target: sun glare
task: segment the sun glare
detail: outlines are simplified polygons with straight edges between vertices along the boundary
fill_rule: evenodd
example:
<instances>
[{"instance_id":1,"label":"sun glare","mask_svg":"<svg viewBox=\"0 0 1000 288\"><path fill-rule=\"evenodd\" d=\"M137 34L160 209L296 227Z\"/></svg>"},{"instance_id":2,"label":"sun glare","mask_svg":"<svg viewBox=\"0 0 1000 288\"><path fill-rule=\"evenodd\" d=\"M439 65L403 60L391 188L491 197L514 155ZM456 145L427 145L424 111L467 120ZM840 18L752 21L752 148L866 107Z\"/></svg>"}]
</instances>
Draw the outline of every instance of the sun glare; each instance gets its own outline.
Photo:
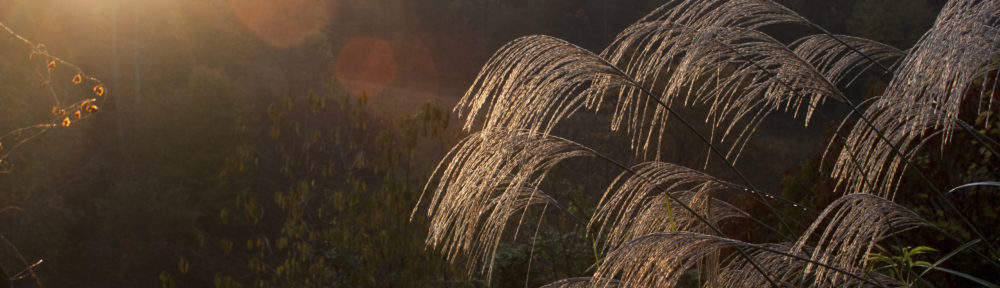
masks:
<instances>
[{"instance_id":1,"label":"sun glare","mask_svg":"<svg viewBox=\"0 0 1000 288\"><path fill-rule=\"evenodd\" d=\"M388 41L382 39L369 37L355 37L348 40L341 49L337 57L334 69L335 75L350 93L354 95L375 95L381 92L396 79L397 71L397 64L392 46Z\"/></svg>"},{"instance_id":2,"label":"sun glare","mask_svg":"<svg viewBox=\"0 0 1000 288\"><path fill-rule=\"evenodd\" d=\"M308 36L322 28L330 20L331 10L334 6L331 1L309 0L284 0L280 1L264 0L227 0L229 7L238 20L258 38L276 48L287 48L300 43Z\"/></svg>"}]
</instances>

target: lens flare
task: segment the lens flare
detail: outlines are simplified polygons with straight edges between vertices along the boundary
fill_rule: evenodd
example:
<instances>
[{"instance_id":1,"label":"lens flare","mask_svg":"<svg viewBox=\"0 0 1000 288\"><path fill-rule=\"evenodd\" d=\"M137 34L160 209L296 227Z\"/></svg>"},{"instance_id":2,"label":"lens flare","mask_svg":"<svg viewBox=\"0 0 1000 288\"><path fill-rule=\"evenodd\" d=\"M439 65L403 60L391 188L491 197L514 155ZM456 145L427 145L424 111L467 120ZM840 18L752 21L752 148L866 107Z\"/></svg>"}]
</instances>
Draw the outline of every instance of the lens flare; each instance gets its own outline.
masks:
<instances>
[{"instance_id":1,"label":"lens flare","mask_svg":"<svg viewBox=\"0 0 1000 288\"><path fill-rule=\"evenodd\" d=\"M380 93L395 80L397 72L397 65L392 46L389 42L381 39L369 37L355 37L348 40L339 53L336 60L334 70L335 75L342 85L353 95L359 96L363 94L368 95L375 95Z\"/></svg>"},{"instance_id":2,"label":"lens flare","mask_svg":"<svg viewBox=\"0 0 1000 288\"><path fill-rule=\"evenodd\" d=\"M307 37L321 28L328 23L333 5L331 1L313 0L227 0L230 9L239 21L248 29L260 39L274 47L284 49L300 43Z\"/></svg>"}]
</instances>

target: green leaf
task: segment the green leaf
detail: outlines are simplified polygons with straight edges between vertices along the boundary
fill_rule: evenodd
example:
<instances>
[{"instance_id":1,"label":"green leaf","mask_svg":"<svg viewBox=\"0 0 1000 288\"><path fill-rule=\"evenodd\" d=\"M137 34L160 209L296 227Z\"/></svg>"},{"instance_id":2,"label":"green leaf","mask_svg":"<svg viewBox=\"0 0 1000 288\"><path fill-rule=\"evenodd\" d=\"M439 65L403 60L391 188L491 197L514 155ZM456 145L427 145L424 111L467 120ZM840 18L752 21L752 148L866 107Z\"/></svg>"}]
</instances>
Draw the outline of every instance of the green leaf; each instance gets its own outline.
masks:
<instances>
[{"instance_id":1,"label":"green leaf","mask_svg":"<svg viewBox=\"0 0 1000 288\"><path fill-rule=\"evenodd\" d=\"M891 265L895 262L890 258L886 256L879 254L872 253L867 260L874 263L881 262L887 263Z\"/></svg>"},{"instance_id":2,"label":"green leaf","mask_svg":"<svg viewBox=\"0 0 1000 288\"><path fill-rule=\"evenodd\" d=\"M916 255L931 252L938 252L938 250L934 248L926 246L918 246L909 251L909 255Z\"/></svg>"}]
</instances>

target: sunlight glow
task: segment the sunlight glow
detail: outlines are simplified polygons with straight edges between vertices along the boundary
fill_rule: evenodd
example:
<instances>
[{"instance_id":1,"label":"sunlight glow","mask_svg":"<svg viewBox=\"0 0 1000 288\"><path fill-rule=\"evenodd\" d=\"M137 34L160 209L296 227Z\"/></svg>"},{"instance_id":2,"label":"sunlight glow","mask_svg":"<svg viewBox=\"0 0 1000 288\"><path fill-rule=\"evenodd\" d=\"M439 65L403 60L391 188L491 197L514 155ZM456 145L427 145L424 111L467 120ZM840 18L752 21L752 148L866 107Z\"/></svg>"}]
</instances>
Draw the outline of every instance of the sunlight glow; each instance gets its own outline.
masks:
<instances>
[{"instance_id":1,"label":"sunlight glow","mask_svg":"<svg viewBox=\"0 0 1000 288\"><path fill-rule=\"evenodd\" d=\"M230 9L239 21L259 38L274 47L284 49L300 43L307 37L325 26L331 18L331 9L334 5L322 0L227 0Z\"/></svg>"},{"instance_id":2,"label":"sunlight glow","mask_svg":"<svg viewBox=\"0 0 1000 288\"><path fill-rule=\"evenodd\" d=\"M382 39L369 37L355 37L348 40L341 49L337 57L334 69L335 76L346 88L352 95L359 96L363 94L369 95L377 95L396 79L397 65L392 46L388 41Z\"/></svg>"}]
</instances>

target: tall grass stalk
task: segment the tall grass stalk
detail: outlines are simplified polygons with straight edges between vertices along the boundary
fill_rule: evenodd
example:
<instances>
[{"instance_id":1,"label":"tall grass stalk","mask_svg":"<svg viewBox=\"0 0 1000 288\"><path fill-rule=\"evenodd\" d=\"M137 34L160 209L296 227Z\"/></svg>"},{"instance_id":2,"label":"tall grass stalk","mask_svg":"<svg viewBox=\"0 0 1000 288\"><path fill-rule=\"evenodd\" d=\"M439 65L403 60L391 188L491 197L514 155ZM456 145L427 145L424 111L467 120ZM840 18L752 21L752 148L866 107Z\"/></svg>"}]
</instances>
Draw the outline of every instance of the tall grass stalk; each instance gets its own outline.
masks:
<instances>
[{"instance_id":1,"label":"tall grass stalk","mask_svg":"<svg viewBox=\"0 0 1000 288\"><path fill-rule=\"evenodd\" d=\"M896 235L923 227L946 234L911 209L893 202L907 168L915 173L977 240L958 240L959 244L983 242L986 252L962 245L996 266L998 253L988 239L912 161L931 138L947 145L956 129L969 131L978 143L993 152L995 141L958 118L961 106L978 77L986 88L1000 59L1000 0L950 0L932 27L911 49L904 50L871 40L833 34L779 4L765 0L670 0L620 33L602 53L594 53L550 36L526 36L508 43L491 58L454 110L466 118L465 130L477 130L451 151L437 168L413 214L424 208L431 223L426 245L443 250L450 261L467 263L470 275L483 274L489 279L503 235L516 237L532 206L560 207L557 195L539 190L549 171L567 159L583 156L597 158L623 170L601 197L586 228L595 235L596 268L589 276L558 281L546 287L675 286L685 272L694 269L707 278L701 285L716 287L855 286L887 287L912 284L910 275L901 280L874 271L868 260L882 241L892 237L897 247L907 243ZM831 98L852 108L840 128L850 127L842 145L831 175L843 196L826 205L803 233L785 219L792 217L769 203L779 198L794 208L810 208L756 188L735 163L762 121L773 112L790 112L808 125L813 115ZM609 132L624 131L637 164L631 164L554 134L555 127L581 110L611 110ZM742 184L737 185L692 168L661 162L668 121L677 121L708 149L703 168L713 156L722 160ZM845 95L837 85L854 85L859 76L873 66L892 77L883 96L858 102ZM730 218L749 218L792 243L749 243L725 232L718 224ZM741 188L769 211L782 229L776 229L735 206L712 196ZM801 25L821 31L785 44L762 30L778 25ZM699 106L710 131L706 134L677 110ZM979 93L980 110L970 112L990 114L994 93ZM980 282L979 278L950 269L937 270ZM905 270L922 283L928 283L908 265ZM897 58L894 71L882 63Z\"/></svg>"}]
</instances>

